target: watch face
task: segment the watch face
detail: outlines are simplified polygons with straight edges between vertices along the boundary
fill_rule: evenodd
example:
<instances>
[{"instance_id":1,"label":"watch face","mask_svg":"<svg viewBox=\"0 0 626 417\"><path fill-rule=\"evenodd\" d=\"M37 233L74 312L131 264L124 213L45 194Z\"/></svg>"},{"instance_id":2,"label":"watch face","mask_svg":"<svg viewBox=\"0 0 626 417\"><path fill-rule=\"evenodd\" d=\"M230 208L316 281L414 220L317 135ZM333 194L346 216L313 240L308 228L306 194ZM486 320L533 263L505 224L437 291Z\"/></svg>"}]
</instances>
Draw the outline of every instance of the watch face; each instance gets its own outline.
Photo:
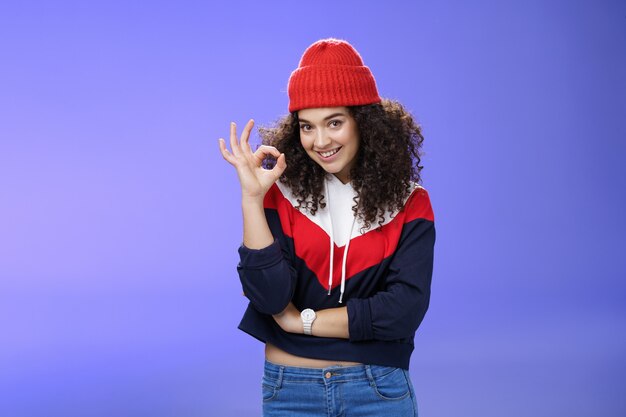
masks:
<instances>
[{"instance_id":1,"label":"watch face","mask_svg":"<svg viewBox=\"0 0 626 417\"><path fill-rule=\"evenodd\" d=\"M312 320L315 316L315 312L311 309L306 309L302 311L301 315L304 320Z\"/></svg>"}]
</instances>

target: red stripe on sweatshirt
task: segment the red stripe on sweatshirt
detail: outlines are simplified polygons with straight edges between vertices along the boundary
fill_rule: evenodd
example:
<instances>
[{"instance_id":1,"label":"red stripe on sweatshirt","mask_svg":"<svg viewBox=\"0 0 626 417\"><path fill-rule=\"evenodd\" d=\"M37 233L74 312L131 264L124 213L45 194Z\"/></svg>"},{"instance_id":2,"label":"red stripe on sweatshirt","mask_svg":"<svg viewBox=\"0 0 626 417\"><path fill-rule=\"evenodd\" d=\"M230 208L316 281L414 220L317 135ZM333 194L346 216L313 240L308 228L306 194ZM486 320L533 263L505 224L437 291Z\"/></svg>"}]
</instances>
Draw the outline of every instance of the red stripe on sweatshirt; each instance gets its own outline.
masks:
<instances>
[{"instance_id":1,"label":"red stripe on sweatshirt","mask_svg":"<svg viewBox=\"0 0 626 417\"><path fill-rule=\"evenodd\" d=\"M407 200L403 209L388 223L382 226L380 230L374 229L352 239L350 243L346 268L346 280L364 270L382 262L386 258L394 254L404 224L419 218L434 221L434 216L427 191L422 188L416 188ZM264 208L277 210L280 220L283 233L294 240L296 256L303 260L307 266L316 276L323 288L328 289L328 268L330 260L330 238L326 231L312 221L302 212L294 208L289 200L285 198L275 183L267 193L264 202ZM340 285L343 254L345 250L345 245L340 247L334 244L333 275L333 288Z\"/></svg>"}]
</instances>

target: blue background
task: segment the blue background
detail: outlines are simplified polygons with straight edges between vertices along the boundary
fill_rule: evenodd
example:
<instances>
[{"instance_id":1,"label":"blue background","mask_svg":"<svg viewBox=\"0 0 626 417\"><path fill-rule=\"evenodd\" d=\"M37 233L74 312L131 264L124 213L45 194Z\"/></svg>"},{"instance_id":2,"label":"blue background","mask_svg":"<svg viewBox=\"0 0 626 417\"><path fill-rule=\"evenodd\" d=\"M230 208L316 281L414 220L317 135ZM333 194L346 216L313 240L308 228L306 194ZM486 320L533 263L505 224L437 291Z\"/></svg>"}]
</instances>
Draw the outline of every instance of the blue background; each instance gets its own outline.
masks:
<instances>
[{"instance_id":1,"label":"blue background","mask_svg":"<svg viewBox=\"0 0 626 417\"><path fill-rule=\"evenodd\" d=\"M626 416L626 255L624 210L626 137L626 4L622 1L390 1L371 6L363 2L231 2L3 2L0 6L0 416L259 416L263 345L236 328L246 304L235 269L242 232L240 190L235 170L219 155L217 138L227 137L230 120L243 126L250 117L267 126L287 112L287 80L307 45L330 35L351 41L374 73L381 96L400 100L422 124L425 136L423 182L431 197L438 229L430 310L417 334L411 368L421 416Z\"/></svg>"}]
</instances>

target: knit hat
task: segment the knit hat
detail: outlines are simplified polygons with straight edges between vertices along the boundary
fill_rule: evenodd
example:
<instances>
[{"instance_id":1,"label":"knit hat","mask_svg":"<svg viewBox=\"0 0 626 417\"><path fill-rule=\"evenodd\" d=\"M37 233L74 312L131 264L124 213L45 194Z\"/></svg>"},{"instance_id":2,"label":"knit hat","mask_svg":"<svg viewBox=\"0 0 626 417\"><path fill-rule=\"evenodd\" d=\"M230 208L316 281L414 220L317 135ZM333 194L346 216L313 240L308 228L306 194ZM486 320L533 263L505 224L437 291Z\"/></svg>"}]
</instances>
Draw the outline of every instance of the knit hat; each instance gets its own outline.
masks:
<instances>
[{"instance_id":1,"label":"knit hat","mask_svg":"<svg viewBox=\"0 0 626 417\"><path fill-rule=\"evenodd\" d=\"M369 68L365 66L361 57L354 47L344 40L332 38L318 40L306 49L300 60L298 68L292 72L288 82L289 112L293 112L304 108L349 106L370 104L380 102L375 80Z\"/></svg>"}]
</instances>

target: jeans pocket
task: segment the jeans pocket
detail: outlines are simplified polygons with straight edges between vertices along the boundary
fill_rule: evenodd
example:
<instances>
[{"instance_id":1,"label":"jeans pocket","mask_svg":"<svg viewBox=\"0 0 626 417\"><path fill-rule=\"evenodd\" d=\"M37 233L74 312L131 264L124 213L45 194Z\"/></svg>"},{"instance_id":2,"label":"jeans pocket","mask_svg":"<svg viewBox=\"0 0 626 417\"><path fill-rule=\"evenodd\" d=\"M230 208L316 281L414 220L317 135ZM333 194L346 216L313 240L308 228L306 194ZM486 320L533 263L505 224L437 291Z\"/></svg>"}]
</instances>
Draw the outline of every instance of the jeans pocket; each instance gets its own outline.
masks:
<instances>
[{"instance_id":1,"label":"jeans pocket","mask_svg":"<svg viewBox=\"0 0 626 417\"><path fill-rule=\"evenodd\" d=\"M263 402L267 402L274 399L278 393L279 389L277 385L277 381L270 378L263 376L261 387L262 391L262 396Z\"/></svg>"},{"instance_id":2,"label":"jeans pocket","mask_svg":"<svg viewBox=\"0 0 626 417\"><path fill-rule=\"evenodd\" d=\"M389 372L383 372L373 377L373 382L372 387L379 397L385 400L401 400L407 398L410 394L410 387L404 372L402 368L395 368L389 367Z\"/></svg>"}]
</instances>

